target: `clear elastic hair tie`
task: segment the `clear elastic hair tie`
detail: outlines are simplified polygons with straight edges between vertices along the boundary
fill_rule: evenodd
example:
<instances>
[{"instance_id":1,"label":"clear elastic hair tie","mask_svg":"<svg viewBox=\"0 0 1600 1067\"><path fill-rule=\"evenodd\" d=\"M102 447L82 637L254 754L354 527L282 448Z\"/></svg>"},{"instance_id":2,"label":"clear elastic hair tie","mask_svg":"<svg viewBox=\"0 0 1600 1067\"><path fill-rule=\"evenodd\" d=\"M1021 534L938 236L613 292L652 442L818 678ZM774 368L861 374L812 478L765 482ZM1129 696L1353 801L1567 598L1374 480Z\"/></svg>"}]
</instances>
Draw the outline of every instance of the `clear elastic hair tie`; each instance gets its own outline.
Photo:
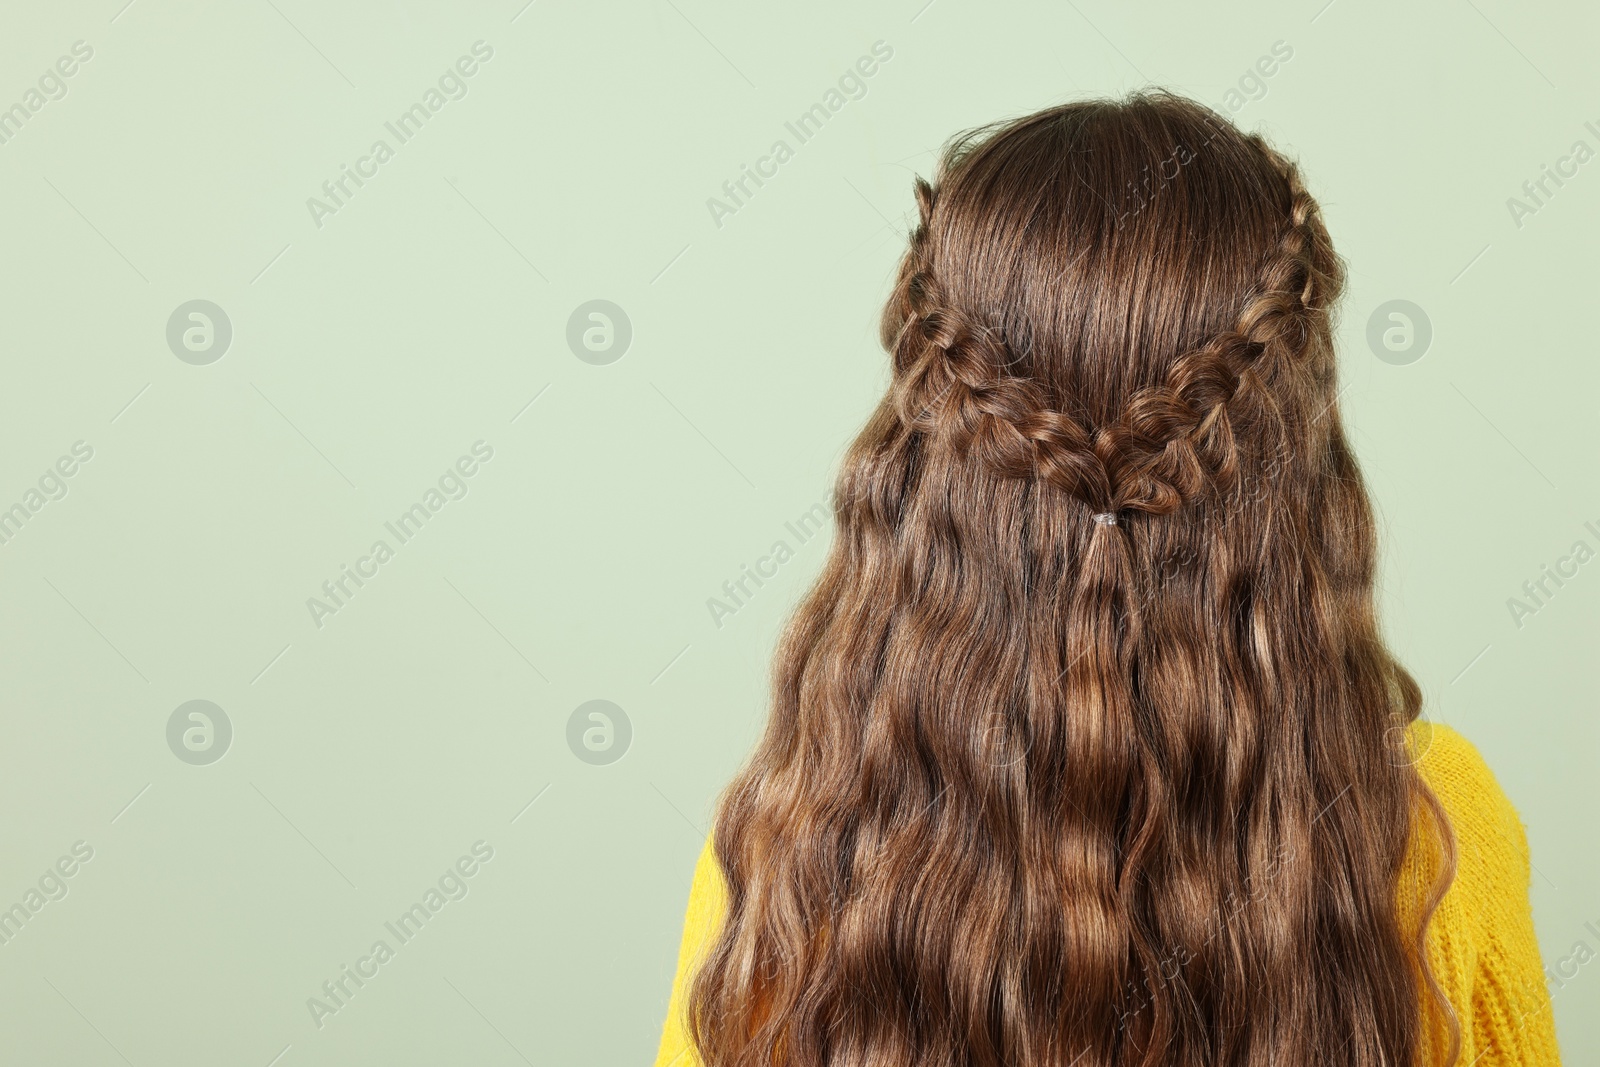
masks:
<instances>
[{"instance_id":1,"label":"clear elastic hair tie","mask_svg":"<svg viewBox=\"0 0 1600 1067\"><path fill-rule=\"evenodd\" d=\"M1113 526L1117 525L1117 518L1115 512L1101 512L1092 514L1093 520L1100 525Z\"/></svg>"}]
</instances>

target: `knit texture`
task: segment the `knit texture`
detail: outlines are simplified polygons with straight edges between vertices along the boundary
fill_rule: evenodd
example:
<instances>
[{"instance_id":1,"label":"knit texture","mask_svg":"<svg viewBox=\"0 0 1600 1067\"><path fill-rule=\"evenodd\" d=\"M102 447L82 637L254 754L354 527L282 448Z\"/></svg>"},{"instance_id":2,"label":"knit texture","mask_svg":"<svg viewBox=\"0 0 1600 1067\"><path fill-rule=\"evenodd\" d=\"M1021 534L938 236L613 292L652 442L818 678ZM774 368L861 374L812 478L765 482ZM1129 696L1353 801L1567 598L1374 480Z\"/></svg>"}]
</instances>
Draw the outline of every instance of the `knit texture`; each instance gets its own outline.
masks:
<instances>
[{"instance_id":1,"label":"knit texture","mask_svg":"<svg viewBox=\"0 0 1600 1067\"><path fill-rule=\"evenodd\" d=\"M1518 815L1479 752L1466 738L1447 726L1418 721L1407 733L1420 772L1447 812L1456 842L1458 872L1429 923L1426 948L1432 970L1460 1024L1460 1067L1560 1067L1551 1006L1533 924L1530 899L1531 867L1525 830ZM708 839L696 864L667 1016L655 1067L704 1067L689 1043L684 1012L691 981L726 912L725 886ZM1397 888L1397 904L1404 930L1414 931L1442 856L1426 832L1414 832ZM1440 1067L1448 1050L1448 1023L1425 993L1421 1065Z\"/></svg>"}]
</instances>

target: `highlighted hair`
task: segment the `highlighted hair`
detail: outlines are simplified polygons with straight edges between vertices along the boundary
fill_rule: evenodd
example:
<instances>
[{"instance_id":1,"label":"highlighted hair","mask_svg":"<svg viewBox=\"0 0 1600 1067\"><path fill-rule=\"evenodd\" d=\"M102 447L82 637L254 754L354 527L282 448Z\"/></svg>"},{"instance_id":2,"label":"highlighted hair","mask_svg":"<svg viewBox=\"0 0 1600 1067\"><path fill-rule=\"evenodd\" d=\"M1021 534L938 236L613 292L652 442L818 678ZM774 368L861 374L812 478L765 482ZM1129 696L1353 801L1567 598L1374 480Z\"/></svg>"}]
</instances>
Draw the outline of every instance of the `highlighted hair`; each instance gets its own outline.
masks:
<instances>
[{"instance_id":1,"label":"highlighted hair","mask_svg":"<svg viewBox=\"0 0 1600 1067\"><path fill-rule=\"evenodd\" d=\"M1420 713L1421 690L1381 642L1374 602L1374 515L1339 418L1331 314L1345 279L1318 210L1291 161L1197 104L1161 92L1059 106L956 139L931 183L916 181L919 220L881 321L894 378L837 475L835 538L823 572L790 621L774 663L772 712L761 745L721 799L713 842L728 888L728 916L691 990L690 1027L706 1067L1200 1067L1204 1065L1419 1067L1425 1054L1457 1059L1460 1032L1422 953L1424 927L1454 874L1454 846L1444 814L1397 738ZM1417 929L1403 930L1394 896L1413 833L1431 833L1444 858Z\"/></svg>"}]
</instances>

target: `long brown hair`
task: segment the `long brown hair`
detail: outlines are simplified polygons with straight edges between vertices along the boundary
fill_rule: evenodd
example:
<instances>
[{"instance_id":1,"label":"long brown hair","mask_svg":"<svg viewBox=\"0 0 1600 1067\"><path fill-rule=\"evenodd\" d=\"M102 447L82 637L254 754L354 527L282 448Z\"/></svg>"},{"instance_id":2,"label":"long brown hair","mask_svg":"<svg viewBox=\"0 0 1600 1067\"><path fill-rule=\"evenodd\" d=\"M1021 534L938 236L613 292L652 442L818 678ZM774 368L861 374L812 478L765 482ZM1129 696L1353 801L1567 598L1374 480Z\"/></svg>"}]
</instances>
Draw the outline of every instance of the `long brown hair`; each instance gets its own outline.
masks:
<instances>
[{"instance_id":1,"label":"long brown hair","mask_svg":"<svg viewBox=\"0 0 1600 1067\"><path fill-rule=\"evenodd\" d=\"M959 136L946 147L933 182L915 181L920 217L881 321L893 380L837 474L834 541L823 572L790 621L774 662L773 707L762 743L722 798L712 836L728 892L726 918L691 989L690 1032L707 1067L1068 1067L1234 1065L1408 1067L1422 1063L1426 993L1440 1010L1453 1062L1460 1032L1422 953L1423 929L1454 873L1454 846L1442 809L1394 738L1420 714L1420 688L1382 644L1374 605L1375 519L1338 413L1332 317L1345 272L1293 162L1195 102L1157 92L1060 106ZM1445 857L1416 929L1404 930L1395 900L1398 875L1421 808Z\"/></svg>"}]
</instances>

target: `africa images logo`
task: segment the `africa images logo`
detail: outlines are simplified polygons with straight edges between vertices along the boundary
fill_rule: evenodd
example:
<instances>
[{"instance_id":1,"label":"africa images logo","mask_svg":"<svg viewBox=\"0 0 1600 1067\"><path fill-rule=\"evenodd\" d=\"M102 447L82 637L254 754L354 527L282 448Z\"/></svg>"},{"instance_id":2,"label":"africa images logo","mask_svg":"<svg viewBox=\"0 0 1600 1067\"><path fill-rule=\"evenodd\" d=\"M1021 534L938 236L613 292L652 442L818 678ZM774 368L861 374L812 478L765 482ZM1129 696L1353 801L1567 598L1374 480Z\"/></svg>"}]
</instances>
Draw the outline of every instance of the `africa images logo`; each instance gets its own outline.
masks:
<instances>
[{"instance_id":1,"label":"africa images logo","mask_svg":"<svg viewBox=\"0 0 1600 1067\"><path fill-rule=\"evenodd\" d=\"M471 56L462 55L438 77L436 85L425 90L420 101L413 103L391 122L383 123L396 142L392 145L381 136L371 144L367 153L356 159L353 167L341 163L339 176L322 183L322 198L313 195L305 202L311 218L319 231L324 225L324 218L335 214L370 180L378 175L380 167L394 158L398 146L408 143L436 113L440 112L448 101L463 99L468 93L467 79L477 75L481 63L487 63L494 55L493 47L480 39L471 46Z\"/></svg>"},{"instance_id":2,"label":"africa images logo","mask_svg":"<svg viewBox=\"0 0 1600 1067\"><path fill-rule=\"evenodd\" d=\"M382 936L373 942L367 954L356 958L353 967L343 963L336 977L322 982L321 995L308 997L306 1003L313 1024L321 1030L327 1017L338 1014L368 982L379 975L383 967L396 957L398 948L410 943L449 902L464 900L470 890L469 882L495 855L494 847L482 838L472 844L469 855L463 854L443 871L436 882L394 920L382 924L395 943Z\"/></svg>"},{"instance_id":3,"label":"africa images logo","mask_svg":"<svg viewBox=\"0 0 1600 1067\"><path fill-rule=\"evenodd\" d=\"M494 448L482 438L471 445L471 456L463 454L437 479L437 488L430 486L420 498L391 522L383 524L396 541L396 547L381 538L374 541L367 554L358 558L353 567L342 563L339 575L322 583L323 597L311 596L305 601L311 620L317 629L323 629L325 617L337 614L367 582L378 575L382 566L394 558L397 547L407 544L420 532L424 525L450 501L463 499L469 492L469 482L494 455Z\"/></svg>"},{"instance_id":4,"label":"africa images logo","mask_svg":"<svg viewBox=\"0 0 1600 1067\"><path fill-rule=\"evenodd\" d=\"M741 163L739 176L722 183L721 197L709 197L705 203L712 221L719 230L723 227L725 218L734 215L771 179L777 176L782 166L794 158L798 146L808 143L851 100L862 100L868 93L867 79L873 77L894 55L894 48L881 38L871 45L871 55L862 55L823 94L821 100L812 104L793 121L784 122L785 129L796 141L795 147L780 137L769 146L768 153L757 158L753 166Z\"/></svg>"}]
</instances>

